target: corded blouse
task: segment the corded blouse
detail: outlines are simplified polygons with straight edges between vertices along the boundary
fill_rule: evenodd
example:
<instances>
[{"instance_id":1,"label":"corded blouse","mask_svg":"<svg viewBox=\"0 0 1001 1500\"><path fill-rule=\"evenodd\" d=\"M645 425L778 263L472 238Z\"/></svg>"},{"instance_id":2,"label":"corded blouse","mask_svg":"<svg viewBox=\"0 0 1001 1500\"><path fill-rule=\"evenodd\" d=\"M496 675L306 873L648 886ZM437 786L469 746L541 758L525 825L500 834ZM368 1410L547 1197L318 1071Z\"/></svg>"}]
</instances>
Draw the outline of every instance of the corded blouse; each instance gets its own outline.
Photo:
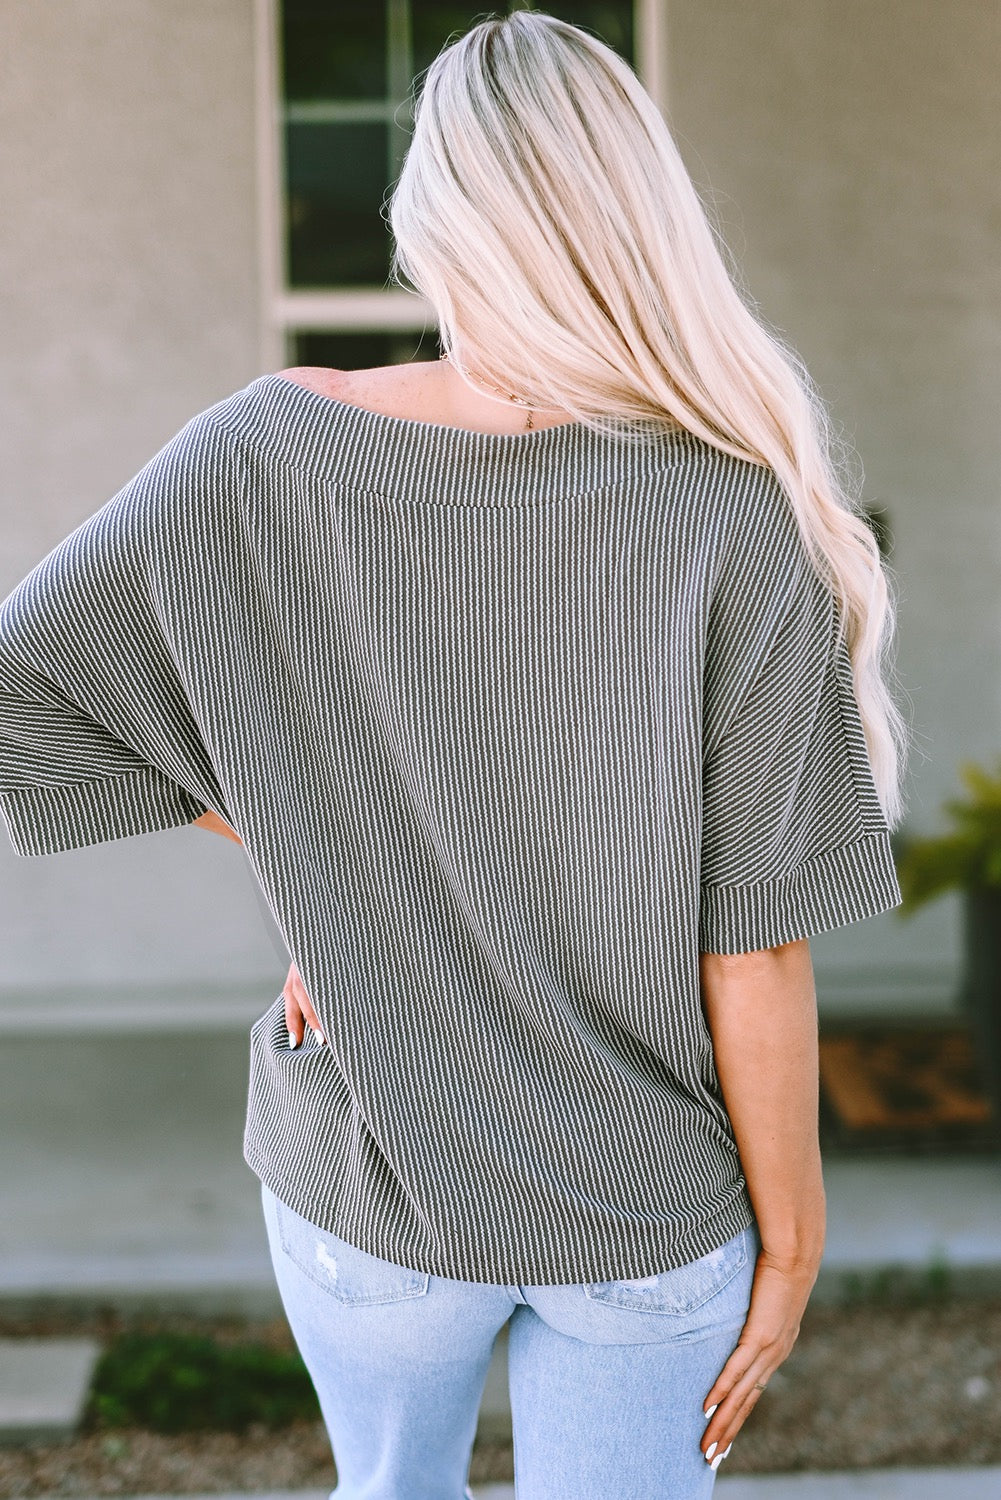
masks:
<instances>
[{"instance_id":1,"label":"corded blouse","mask_svg":"<svg viewBox=\"0 0 1001 1500\"><path fill-rule=\"evenodd\" d=\"M294 1211L367 1252L439 1276L523 1285L641 1277L711 1253L753 1219L700 1001L698 955L773 947L894 907L901 898L831 594L815 574L776 476L665 425L648 426L639 442L572 424L498 436L374 414L268 374L194 418L118 493L46 556L0 605L0 804L16 852L39 855L186 824L211 808L236 830L328 1039L290 1050L280 994L253 1025L245 1154L251 1169Z\"/></svg>"}]
</instances>

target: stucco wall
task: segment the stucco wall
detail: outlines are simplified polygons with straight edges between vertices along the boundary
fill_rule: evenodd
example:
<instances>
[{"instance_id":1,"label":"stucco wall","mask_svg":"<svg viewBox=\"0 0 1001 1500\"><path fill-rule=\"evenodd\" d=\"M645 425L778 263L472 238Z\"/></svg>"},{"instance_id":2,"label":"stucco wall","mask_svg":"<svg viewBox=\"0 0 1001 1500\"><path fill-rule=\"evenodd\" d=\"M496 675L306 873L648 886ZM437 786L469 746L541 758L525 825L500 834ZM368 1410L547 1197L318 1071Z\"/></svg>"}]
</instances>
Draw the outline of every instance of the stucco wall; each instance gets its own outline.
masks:
<instances>
[{"instance_id":1,"label":"stucco wall","mask_svg":"<svg viewBox=\"0 0 1001 1500\"><path fill-rule=\"evenodd\" d=\"M695 179L710 184L723 227L765 316L800 350L864 460L868 501L888 507L900 593L900 676L910 696L918 744L910 780L913 825L929 826L962 758L996 754L1001 714L1001 606L999 602L1001 299L1000 133L994 81L1001 70L1001 8L978 0L669 0L666 27L671 120ZM0 591L6 592L45 551L113 494L189 416L249 381L260 371L257 258L252 0L3 0L0 54L0 291L4 334L0 359ZM41 860L18 860L0 839L0 991L76 986L146 1004L150 987L193 993L226 986L268 999L279 964L239 850L198 831L182 830ZM814 940L822 1005L942 1006L955 984L959 948L955 903L943 903L906 927L891 915Z\"/></svg>"},{"instance_id":2,"label":"stucco wall","mask_svg":"<svg viewBox=\"0 0 1001 1500\"><path fill-rule=\"evenodd\" d=\"M3 0L0 53L0 285L3 297L0 393L0 592L5 593L47 550L115 493L189 417L259 374L253 0ZM277 965L239 849L198 830L182 830L44 859L18 859L0 839L0 990L82 984L129 1001L148 985L228 985L265 975L264 1002Z\"/></svg>"},{"instance_id":3,"label":"stucco wall","mask_svg":"<svg viewBox=\"0 0 1001 1500\"><path fill-rule=\"evenodd\" d=\"M997 417L1001 382L1001 126L996 87L1001 70L1001 6L974 0L712 0L669 0L670 117L691 173L711 193L720 223L765 317L798 349L862 458L866 500L889 511L899 592L899 674L910 701L917 744L909 780L912 827L934 827L941 798L953 791L958 761L1001 755L1001 423ZM958 905L950 900L905 924L890 915L814 940L814 954L829 997L851 970L874 970L875 989L903 982L899 1004L950 991L958 962Z\"/></svg>"}]
</instances>

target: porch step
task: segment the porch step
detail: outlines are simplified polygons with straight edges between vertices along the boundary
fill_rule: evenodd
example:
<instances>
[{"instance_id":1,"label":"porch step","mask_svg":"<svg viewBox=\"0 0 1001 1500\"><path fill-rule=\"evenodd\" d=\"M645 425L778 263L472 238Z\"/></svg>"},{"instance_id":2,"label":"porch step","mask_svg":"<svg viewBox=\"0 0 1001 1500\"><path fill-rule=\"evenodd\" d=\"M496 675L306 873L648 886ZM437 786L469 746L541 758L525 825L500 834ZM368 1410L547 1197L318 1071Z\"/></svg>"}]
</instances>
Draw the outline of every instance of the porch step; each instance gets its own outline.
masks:
<instances>
[{"instance_id":1,"label":"porch step","mask_svg":"<svg viewBox=\"0 0 1001 1500\"><path fill-rule=\"evenodd\" d=\"M47 1338L43 1339L0 1339L0 1443L6 1444L55 1441L69 1437L74 1433L82 1418L100 1345L91 1339L81 1338L66 1339Z\"/></svg>"}]
</instances>

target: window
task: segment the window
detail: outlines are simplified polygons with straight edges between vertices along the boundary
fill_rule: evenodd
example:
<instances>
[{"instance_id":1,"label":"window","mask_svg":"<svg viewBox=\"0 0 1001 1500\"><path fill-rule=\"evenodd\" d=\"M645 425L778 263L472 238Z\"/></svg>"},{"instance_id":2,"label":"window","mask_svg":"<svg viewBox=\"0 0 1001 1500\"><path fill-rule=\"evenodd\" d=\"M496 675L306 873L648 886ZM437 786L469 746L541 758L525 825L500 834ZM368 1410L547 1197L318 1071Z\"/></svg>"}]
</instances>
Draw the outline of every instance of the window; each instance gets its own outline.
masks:
<instances>
[{"instance_id":1,"label":"window","mask_svg":"<svg viewBox=\"0 0 1001 1500\"><path fill-rule=\"evenodd\" d=\"M434 0L369 0L369 4L342 6L330 0L258 0L262 106L261 153L266 322L269 334L265 365L310 364L349 368L436 357L439 351L428 311L416 298L388 285L391 239L381 212L387 191L398 175L413 127L409 98L413 79L427 67L450 37L487 12L471 3L438 3ZM662 78L662 0L581 0L572 4L549 1L541 9L591 29L636 65L662 104L650 74ZM519 8L501 2L493 11Z\"/></svg>"}]
</instances>

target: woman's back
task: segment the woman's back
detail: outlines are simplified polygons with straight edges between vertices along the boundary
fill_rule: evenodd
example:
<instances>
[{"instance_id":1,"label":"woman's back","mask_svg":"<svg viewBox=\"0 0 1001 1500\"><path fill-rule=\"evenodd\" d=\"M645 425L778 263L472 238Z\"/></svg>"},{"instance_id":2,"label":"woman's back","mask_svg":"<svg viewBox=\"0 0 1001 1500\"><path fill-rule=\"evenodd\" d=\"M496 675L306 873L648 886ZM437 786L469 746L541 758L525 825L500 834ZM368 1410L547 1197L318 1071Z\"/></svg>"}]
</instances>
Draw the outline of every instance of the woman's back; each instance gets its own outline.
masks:
<instances>
[{"instance_id":1,"label":"woman's back","mask_svg":"<svg viewBox=\"0 0 1001 1500\"><path fill-rule=\"evenodd\" d=\"M20 847L35 853L190 820L209 807L238 829L315 1007L328 1045L289 1051L282 996L253 1029L247 1160L283 1202L352 1243L434 1274L485 1281L571 1282L685 1262L747 1226L751 1216L700 1005L698 954L766 948L891 905L898 897L844 652L832 653L832 601L812 568L774 475L669 427L638 443L565 421L539 431L487 433L425 418L475 419L474 406L448 403L439 373L406 380L391 371L262 378L192 421L130 484L14 592L1 625L13 681L26 661L39 678L38 736L17 736L8 777L34 788L60 755L79 755L81 728L64 695L88 715L86 796L41 786L4 804Z\"/></svg>"}]
</instances>

